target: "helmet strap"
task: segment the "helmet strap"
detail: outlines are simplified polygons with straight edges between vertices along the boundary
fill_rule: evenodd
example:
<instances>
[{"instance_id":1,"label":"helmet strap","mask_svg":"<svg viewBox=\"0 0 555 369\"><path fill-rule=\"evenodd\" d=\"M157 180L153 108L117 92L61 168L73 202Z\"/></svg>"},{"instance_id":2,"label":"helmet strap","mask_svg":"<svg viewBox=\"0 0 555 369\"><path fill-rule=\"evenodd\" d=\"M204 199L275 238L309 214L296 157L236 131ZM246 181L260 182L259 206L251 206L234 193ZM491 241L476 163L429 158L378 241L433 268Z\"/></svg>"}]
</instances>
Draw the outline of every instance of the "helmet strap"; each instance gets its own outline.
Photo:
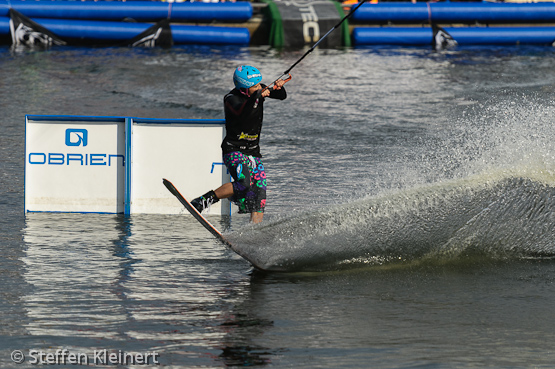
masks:
<instances>
[{"instance_id":1,"label":"helmet strap","mask_svg":"<svg viewBox=\"0 0 555 369\"><path fill-rule=\"evenodd\" d=\"M248 92L249 89L247 88L239 88L239 90L240 92L248 97L250 97L249 93Z\"/></svg>"}]
</instances>

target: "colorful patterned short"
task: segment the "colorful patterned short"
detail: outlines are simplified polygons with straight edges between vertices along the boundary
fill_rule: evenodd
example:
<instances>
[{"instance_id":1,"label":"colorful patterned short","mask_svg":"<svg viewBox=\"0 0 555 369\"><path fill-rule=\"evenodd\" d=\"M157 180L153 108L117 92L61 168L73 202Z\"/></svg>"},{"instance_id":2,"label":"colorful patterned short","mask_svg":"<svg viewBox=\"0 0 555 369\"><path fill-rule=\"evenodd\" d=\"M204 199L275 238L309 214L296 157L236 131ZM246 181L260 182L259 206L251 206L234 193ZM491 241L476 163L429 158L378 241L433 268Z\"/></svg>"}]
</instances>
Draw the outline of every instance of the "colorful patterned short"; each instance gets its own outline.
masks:
<instances>
[{"instance_id":1,"label":"colorful patterned short","mask_svg":"<svg viewBox=\"0 0 555 369\"><path fill-rule=\"evenodd\" d=\"M240 152L231 152L223 156L223 160L231 175L234 181L232 182L234 193L230 200L239 207L239 213L264 212L266 201L266 177L265 170L260 158L246 155Z\"/></svg>"}]
</instances>

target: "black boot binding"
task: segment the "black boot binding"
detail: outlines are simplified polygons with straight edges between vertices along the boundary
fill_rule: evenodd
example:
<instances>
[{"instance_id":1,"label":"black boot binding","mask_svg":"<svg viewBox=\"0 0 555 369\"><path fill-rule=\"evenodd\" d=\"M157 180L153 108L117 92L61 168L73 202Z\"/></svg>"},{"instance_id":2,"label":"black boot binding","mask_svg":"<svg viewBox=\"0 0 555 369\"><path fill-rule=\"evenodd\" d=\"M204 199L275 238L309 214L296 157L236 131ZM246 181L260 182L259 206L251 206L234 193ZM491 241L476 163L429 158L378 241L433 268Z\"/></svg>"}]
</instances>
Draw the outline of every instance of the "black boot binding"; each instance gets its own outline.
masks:
<instances>
[{"instance_id":1,"label":"black boot binding","mask_svg":"<svg viewBox=\"0 0 555 369\"><path fill-rule=\"evenodd\" d=\"M205 210L207 209L213 204L218 203L219 199L213 190L211 190L205 194L191 201L191 205L200 213Z\"/></svg>"}]
</instances>

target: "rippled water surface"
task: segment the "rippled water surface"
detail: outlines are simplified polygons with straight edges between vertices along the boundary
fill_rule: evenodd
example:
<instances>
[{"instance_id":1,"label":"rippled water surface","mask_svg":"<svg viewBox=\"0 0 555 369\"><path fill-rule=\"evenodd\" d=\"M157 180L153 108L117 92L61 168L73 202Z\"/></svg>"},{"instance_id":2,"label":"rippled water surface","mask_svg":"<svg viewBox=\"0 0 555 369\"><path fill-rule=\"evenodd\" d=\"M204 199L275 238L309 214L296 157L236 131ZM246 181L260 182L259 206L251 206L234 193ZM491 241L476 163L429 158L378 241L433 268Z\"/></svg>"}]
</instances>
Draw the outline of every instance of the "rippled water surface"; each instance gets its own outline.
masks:
<instances>
[{"instance_id":1,"label":"rippled water surface","mask_svg":"<svg viewBox=\"0 0 555 369\"><path fill-rule=\"evenodd\" d=\"M231 89L232 70L239 64L255 64L269 83L301 56L303 51L278 51L265 48L183 48L145 50L121 48L64 48L16 53L0 47L0 190L0 240L3 252L0 261L0 367L32 367L40 354L62 362L59 352L87 355L89 367L112 366L99 354L153 355L147 366L180 368L262 366L305 368L551 368L555 366L555 262L555 132L553 104L555 53L551 48L462 48L441 52L424 49L382 48L315 51L293 70L293 80L287 84L288 100L266 102L262 145L269 186L267 213L263 225L251 227L246 217L235 214L230 218L210 217L242 254L271 272L259 273L246 260L219 243L185 212L180 215L24 214L24 115L31 114L130 116L164 118L223 118L222 96ZM24 363L16 365L18 350L26 357Z\"/></svg>"}]
</instances>

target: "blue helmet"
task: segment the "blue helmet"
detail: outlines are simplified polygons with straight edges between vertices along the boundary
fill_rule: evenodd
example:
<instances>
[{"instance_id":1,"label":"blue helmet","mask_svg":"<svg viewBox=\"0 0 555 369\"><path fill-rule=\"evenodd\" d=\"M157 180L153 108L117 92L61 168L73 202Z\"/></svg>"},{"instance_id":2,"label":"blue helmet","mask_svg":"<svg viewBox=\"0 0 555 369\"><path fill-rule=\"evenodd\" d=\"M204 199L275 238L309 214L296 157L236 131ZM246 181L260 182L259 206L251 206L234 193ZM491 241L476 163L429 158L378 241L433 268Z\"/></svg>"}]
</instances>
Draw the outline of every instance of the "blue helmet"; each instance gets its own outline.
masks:
<instances>
[{"instance_id":1,"label":"blue helmet","mask_svg":"<svg viewBox=\"0 0 555 369\"><path fill-rule=\"evenodd\" d=\"M233 76L233 80L236 88L249 88L258 84L262 80L262 76L260 72L257 68L250 66L239 66L235 71Z\"/></svg>"}]
</instances>

